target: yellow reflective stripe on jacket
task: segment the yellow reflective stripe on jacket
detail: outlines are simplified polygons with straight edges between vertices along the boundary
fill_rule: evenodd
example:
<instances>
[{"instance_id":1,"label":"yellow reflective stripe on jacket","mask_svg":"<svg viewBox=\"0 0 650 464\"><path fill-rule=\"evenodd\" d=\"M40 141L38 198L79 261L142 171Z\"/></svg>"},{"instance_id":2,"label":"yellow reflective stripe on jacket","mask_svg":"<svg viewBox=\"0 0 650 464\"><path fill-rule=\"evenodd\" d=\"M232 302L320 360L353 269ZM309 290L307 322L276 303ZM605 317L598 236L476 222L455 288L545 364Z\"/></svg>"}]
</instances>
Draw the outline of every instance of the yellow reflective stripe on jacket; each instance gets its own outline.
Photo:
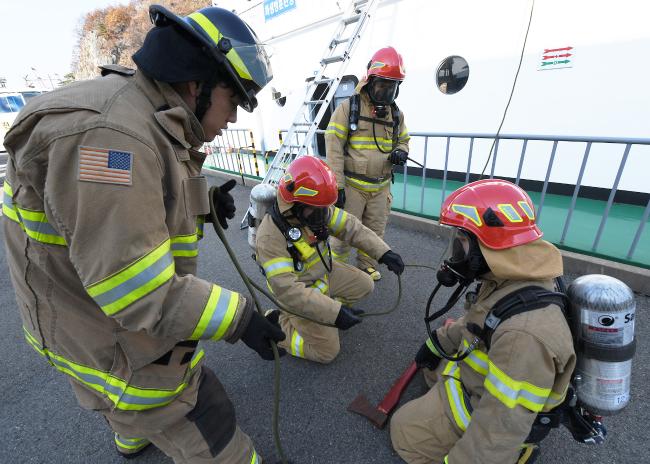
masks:
<instances>
[{"instance_id":1,"label":"yellow reflective stripe on jacket","mask_svg":"<svg viewBox=\"0 0 650 464\"><path fill-rule=\"evenodd\" d=\"M383 189L390 183L391 179L390 177L387 179L379 183L374 183L365 181L348 176L346 176L346 183L355 188L359 190L371 193L376 192Z\"/></svg>"},{"instance_id":2,"label":"yellow reflective stripe on jacket","mask_svg":"<svg viewBox=\"0 0 650 464\"><path fill-rule=\"evenodd\" d=\"M294 329L292 333L291 344L291 355L299 357L304 358L304 340L296 330Z\"/></svg>"},{"instance_id":3,"label":"yellow reflective stripe on jacket","mask_svg":"<svg viewBox=\"0 0 650 464\"><path fill-rule=\"evenodd\" d=\"M8 218L18 223L22 226L15 210L13 202L13 192L11 187L9 183L5 180L3 187L3 203L2 210L4 215Z\"/></svg>"},{"instance_id":4,"label":"yellow reflective stripe on jacket","mask_svg":"<svg viewBox=\"0 0 650 464\"><path fill-rule=\"evenodd\" d=\"M444 458L443 463L444 464L448 464L448 458L447 454Z\"/></svg>"},{"instance_id":5,"label":"yellow reflective stripe on jacket","mask_svg":"<svg viewBox=\"0 0 650 464\"><path fill-rule=\"evenodd\" d=\"M210 295L197 325L189 339L194 340L206 339L217 340L221 339L232 323L239 303L239 294L213 284Z\"/></svg>"},{"instance_id":6,"label":"yellow reflective stripe on jacket","mask_svg":"<svg viewBox=\"0 0 650 464\"><path fill-rule=\"evenodd\" d=\"M486 376L488 372L488 354L484 352L477 349L474 349L463 361L476 372L483 376ZM465 349L469 348L469 343L463 338L463 342Z\"/></svg>"},{"instance_id":7,"label":"yellow reflective stripe on jacket","mask_svg":"<svg viewBox=\"0 0 650 464\"><path fill-rule=\"evenodd\" d=\"M410 140L410 137L407 130L406 130L399 134L398 138L398 142L404 142Z\"/></svg>"},{"instance_id":8,"label":"yellow reflective stripe on jacket","mask_svg":"<svg viewBox=\"0 0 650 464\"><path fill-rule=\"evenodd\" d=\"M493 362L489 361L489 370L484 383L485 388L505 405L510 408L515 408L518 404L534 412L539 412L543 410L551 391L550 389L539 387L524 381L514 380L498 368Z\"/></svg>"},{"instance_id":9,"label":"yellow reflective stripe on jacket","mask_svg":"<svg viewBox=\"0 0 650 464\"><path fill-rule=\"evenodd\" d=\"M216 26L205 16L199 12L194 12L187 16L196 22L210 38L214 43L215 47L223 36ZM248 69L239 55L236 50L236 47L232 47L226 54L227 58L240 77L241 77L247 80L253 80Z\"/></svg>"},{"instance_id":10,"label":"yellow reflective stripe on jacket","mask_svg":"<svg viewBox=\"0 0 650 464\"><path fill-rule=\"evenodd\" d=\"M450 378L445 381L445 388L452 414L457 425L462 431L466 430L471 419L471 406L467 397L462 387L460 380L454 378Z\"/></svg>"},{"instance_id":11,"label":"yellow reflective stripe on jacket","mask_svg":"<svg viewBox=\"0 0 650 464\"><path fill-rule=\"evenodd\" d=\"M348 249L342 253L339 254L334 251L332 251L332 255L334 260L336 260L340 262L347 262L348 259L350 254L350 249Z\"/></svg>"},{"instance_id":12,"label":"yellow reflective stripe on jacket","mask_svg":"<svg viewBox=\"0 0 650 464\"><path fill-rule=\"evenodd\" d=\"M348 214L347 212L337 207L336 206L333 210L331 217L328 224L328 227L333 234L336 235L340 233L344 228L347 220Z\"/></svg>"},{"instance_id":13,"label":"yellow reflective stripe on jacket","mask_svg":"<svg viewBox=\"0 0 650 464\"><path fill-rule=\"evenodd\" d=\"M259 464L259 461L258 456L255 450L254 449L251 458L250 464Z\"/></svg>"},{"instance_id":14,"label":"yellow reflective stripe on jacket","mask_svg":"<svg viewBox=\"0 0 650 464\"><path fill-rule=\"evenodd\" d=\"M442 357L439 352L435 347L430 337L428 337L425 343L432 353L436 356L442 358Z\"/></svg>"},{"instance_id":15,"label":"yellow reflective stripe on jacket","mask_svg":"<svg viewBox=\"0 0 650 464\"><path fill-rule=\"evenodd\" d=\"M375 138L371 137L351 136L348 142L349 146L357 150L362 150L364 149L377 151L377 146L385 150L391 150L393 146L393 143L391 139L384 138L380 137ZM380 152L379 151L377 156L383 155L383 156L387 155Z\"/></svg>"},{"instance_id":16,"label":"yellow reflective stripe on jacket","mask_svg":"<svg viewBox=\"0 0 650 464\"><path fill-rule=\"evenodd\" d=\"M284 273L290 273L294 271L294 267L293 260L290 258L280 257L269 260L262 264L267 279L278 275Z\"/></svg>"},{"instance_id":17,"label":"yellow reflective stripe on jacket","mask_svg":"<svg viewBox=\"0 0 650 464\"><path fill-rule=\"evenodd\" d=\"M177 236L171 238L171 252L174 257L194 257L198 256L198 236L195 232L194 234Z\"/></svg>"},{"instance_id":18,"label":"yellow reflective stripe on jacket","mask_svg":"<svg viewBox=\"0 0 650 464\"><path fill-rule=\"evenodd\" d=\"M453 377L454 378L460 380L460 370L456 362L450 361L448 361L441 375Z\"/></svg>"},{"instance_id":19,"label":"yellow reflective stripe on jacket","mask_svg":"<svg viewBox=\"0 0 650 464\"><path fill-rule=\"evenodd\" d=\"M327 127L326 134L332 134L336 135L339 139L347 139L348 128L340 124L334 122L330 122Z\"/></svg>"},{"instance_id":20,"label":"yellow reflective stripe on jacket","mask_svg":"<svg viewBox=\"0 0 650 464\"><path fill-rule=\"evenodd\" d=\"M129 385L126 380L114 376L108 372L88 367L69 360L42 347L23 326L26 339L35 350L48 359L51 364L58 370L74 378L88 388L103 394L114 404L115 408L120 410L137 411L152 409L166 405L173 401L188 385L189 371L179 386L172 390L141 388ZM194 368L205 354L202 349L196 352L190 363L190 370Z\"/></svg>"},{"instance_id":21,"label":"yellow reflective stripe on jacket","mask_svg":"<svg viewBox=\"0 0 650 464\"><path fill-rule=\"evenodd\" d=\"M119 434L115 433L115 444L120 448L132 451L136 451L143 448L149 444L150 444L150 441L144 438L131 438L121 437Z\"/></svg>"},{"instance_id":22,"label":"yellow reflective stripe on jacket","mask_svg":"<svg viewBox=\"0 0 650 464\"><path fill-rule=\"evenodd\" d=\"M314 283L309 286L313 288L314 288L318 290L323 294L327 295L328 294L329 286L328 284L327 273L322 280L318 278Z\"/></svg>"},{"instance_id":23,"label":"yellow reflective stripe on jacket","mask_svg":"<svg viewBox=\"0 0 650 464\"><path fill-rule=\"evenodd\" d=\"M562 393L558 393L551 391L543 409L544 412L548 411L558 406L564 402L568 388L568 384Z\"/></svg>"},{"instance_id":24,"label":"yellow reflective stripe on jacket","mask_svg":"<svg viewBox=\"0 0 650 464\"><path fill-rule=\"evenodd\" d=\"M197 216L196 234L199 240L203 238L204 234L204 230L205 218L204 216Z\"/></svg>"},{"instance_id":25,"label":"yellow reflective stripe on jacket","mask_svg":"<svg viewBox=\"0 0 650 464\"><path fill-rule=\"evenodd\" d=\"M88 293L108 316L114 315L135 301L147 295L165 283L174 275L175 269L174 262L170 248L170 239L168 239L153 250L122 270L107 278L86 288Z\"/></svg>"},{"instance_id":26,"label":"yellow reflective stripe on jacket","mask_svg":"<svg viewBox=\"0 0 650 464\"><path fill-rule=\"evenodd\" d=\"M3 185L3 207L2 205L3 214L9 219L19 224L27 236L41 243L66 246L66 241L49 222L44 211L39 211L22 208L13 203L13 190L6 180Z\"/></svg>"}]
</instances>

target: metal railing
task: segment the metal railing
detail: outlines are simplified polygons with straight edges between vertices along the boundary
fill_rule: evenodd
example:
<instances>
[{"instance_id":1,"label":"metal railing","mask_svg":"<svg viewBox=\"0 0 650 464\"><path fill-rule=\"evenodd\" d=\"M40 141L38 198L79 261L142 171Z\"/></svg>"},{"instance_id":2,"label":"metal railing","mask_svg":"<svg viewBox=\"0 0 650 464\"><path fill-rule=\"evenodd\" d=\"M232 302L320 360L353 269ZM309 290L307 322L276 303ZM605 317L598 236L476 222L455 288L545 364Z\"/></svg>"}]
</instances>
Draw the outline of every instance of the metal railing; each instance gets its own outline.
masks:
<instances>
[{"instance_id":1,"label":"metal railing","mask_svg":"<svg viewBox=\"0 0 650 464\"><path fill-rule=\"evenodd\" d=\"M401 198L401 207L394 203L392 208L406 213L437 219L439 208L447 194L461 185L478 178L484 168L483 177L509 179L525 188L533 198L537 208L537 222L541 223L545 206L560 204L567 215L562 219L557 206L550 210L557 212L544 221L553 223L542 229L556 227L554 243L563 248L650 268L650 255L638 256L639 243L645 251L645 243L650 241L643 233L650 216L650 193L633 182L636 205L625 219L625 228L635 228L633 236L624 244L618 240L617 247L625 246L625 251L613 252L602 247L603 234L614 210L627 202L617 197L627 192L621 192L621 182L627 173L628 181L640 169L647 171L650 164L650 139L634 138L587 137L502 134L495 140L495 134L461 133L411 132L410 156L427 168L415 167L411 162L402 168L396 167L396 181L392 192ZM221 143L211 145L221 158L219 169L260 178L264 176L261 170L242 169L242 155L251 153L252 135L247 129L240 132L249 134L241 146L237 146L237 133L225 134ZM591 214L591 222L587 224L583 218L576 221L576 212L582 213L586 203L591 202L591 210L602 208L598 218ZM582 238L579 245L567 240L568 235L580 233ZM629 162L632 155L636 156L636 164ZM594 192L603 198L594 200ZM439 194L439 203L432 199ZM581 190L589 195L580 195ZM226 165L228 156L232 160Z\"/></svg>"},{"instance_id":2,"label":"metal railing","mask_svg":"<svg viewBox=\"0 0 650 464\"><path fill-rule=\"evenodd\" d=\"M260 178L264 176L268 168L268 162L269 154L260 151L256 149L253 132L248 129L228 129L223 131L222 135L218 136L211 142L204 144L203 149L207 156L204 168L220 170L226 172L237 173L243 177Z\"/></svg>"}]
</instances>

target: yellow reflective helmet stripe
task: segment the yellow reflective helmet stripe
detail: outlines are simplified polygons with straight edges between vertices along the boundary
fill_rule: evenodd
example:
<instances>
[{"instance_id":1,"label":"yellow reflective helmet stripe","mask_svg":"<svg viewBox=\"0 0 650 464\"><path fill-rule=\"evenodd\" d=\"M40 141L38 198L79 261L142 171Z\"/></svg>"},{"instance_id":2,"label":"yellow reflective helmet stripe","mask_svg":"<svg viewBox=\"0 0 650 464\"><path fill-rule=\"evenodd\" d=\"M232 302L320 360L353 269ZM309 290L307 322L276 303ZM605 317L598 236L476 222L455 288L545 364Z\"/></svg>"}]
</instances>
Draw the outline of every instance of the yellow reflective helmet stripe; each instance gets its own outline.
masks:
<instances>
[{"instance_id":1,"label":"yellow reflective helmet stripe","mask_svg":"<svg viewBox=\"0 0 650 464\"><path fill-rule=\"evenodd\" d=\"M489 371L485 379L484 385L487 390L509 408L515 408L518 404L534 412L540 412L544 407L552 389L539 387L530 383L513 379L501 370L491 361L489 361Z\"/></svg>"},{"instance_id":2,"label":"yellow reflective helmet stripe","mask_svg":"<svg viewBox=\"0 0 650 464\"><path fill-rule=\"evenodd\" d=\"M477 227L481 227L483 224L480 216L479 216L477 208L474 206L466 205L454 204L450 207L452 211L465 217L471 220Z\"/></svg>"},{"instance_id":3,"label":"yellow reflective helmet stripe","mask_svg":"<svg viewBox=\"0 0 650 464\"><path fill-rule=\"evenodd\" d=\"M295 196L304 196L311 197L316 196L319 192L316 190L311 189L303 186L301 186L292 194Z\"/></svg>"},{"instance_id":4,"label":"yellow reflective helmet stripe","mask_svg":"<svg viewBox=\"0 0 650 464\"><path fill-rule=\"evenodd\" d=\"M86 287L87 292L101 308L104 313L110 316L119 312L135 301L152 292L171 279L175 271L174 261L170 250L170 239L167 239L157 247L147 254L117 273L99 282Z\"/></svg>"},{"instance_id":5,"label":"yellow reflective helmet stripe","mask_svg":"<svg viewBox=\"0 0 650 464\"><path fill-rule=\"evenodd\" d=\"M166 405L173 401L187 386L192 371L205 354L202 349L196 352L190 364L190 368L181 383L174 389L155 389L135 387L129 384L126 380L116 377L108 372L88 367L60 356L41 346L23 326L24 333L28 342L37 352L43 356L58 370L72 377L88 388L106 396L114 405L115 409L130 411L139 411L151 409Z\"/></svg>"},{"instance_id":6,"label":"yellow reflective helmet stripe","mask_svg":"<svg viewBox=\"0 0 650 464\"><path fill-rule=\"evenodd\" d=\"M219 41L223 36L215 25L205 16L199 12L195 12L187 16L195 21L212 40L215 46L217 45ZM252 80L251 74L234 47L225 55L240 77L248 80Z\"/></svg>"},{"instance_id":7,"label":"yellow reflective helmet stripe","mask_svg":"<svg viewBox=\"0 0 650 464\"><path fill-rule=\"evenodd\" d=\"M171 252L174 257L194 257L198 256L198 237L197 232L193 234L176 236L171 238Z\"/></svg>"},{"instance_id":8,"label":"yellow reflective helmet stripe","mask_svg":"<svg viewBox=\"0 0 650 464\"><path fill-rule=\"evenodd\" d=\"M239 294L213 284L210 295L195 329L189 339L194 340L206 339L215 340L221 339L231 325L235 315L239 302L240 295Z\"/></svg>"},{"instance_id":9,"label":"yellow reflective helmet stripe","mask_svg":"<svg viewBox=\"0 0 650 464\"><path fill-rule=\"evenodd\" d=\"M509 221L514 223L523 222L523 218L521 216L516 210L513 205L509 204L498 204L497 206L500 211L504 214Z\"/></svg>"},{"instance_id":10,"label":"yellow reflective helmet stripe","mask_svg":"<svg viewBox=\"0 0 650 464\"><path fill-rule=\"evenodd\" d=\"M518 204L522 210L523 210L527 217L531 220L535 219L535 216L533 208L529 205L527 201L523 200L522 200L518 202Z\"/></svg>"}]
</instances>

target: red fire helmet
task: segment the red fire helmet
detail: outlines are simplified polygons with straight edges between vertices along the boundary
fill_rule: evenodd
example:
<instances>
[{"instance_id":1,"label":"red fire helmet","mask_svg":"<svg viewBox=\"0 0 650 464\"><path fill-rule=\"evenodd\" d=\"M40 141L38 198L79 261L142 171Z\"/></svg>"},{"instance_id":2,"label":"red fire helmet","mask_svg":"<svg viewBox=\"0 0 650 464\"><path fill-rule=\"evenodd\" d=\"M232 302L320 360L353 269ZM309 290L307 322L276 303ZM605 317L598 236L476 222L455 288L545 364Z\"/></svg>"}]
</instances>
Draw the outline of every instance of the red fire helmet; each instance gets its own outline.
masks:
<instances>
[{"instance_id":1,"label":"red fire helmet","mask_svg":"<svg viewBox=\"0 0 650 464\"><path fill-rule=\"evenodd\" d=\"M321 207L328 207L332 205L336 202L338 195L337 185L335 176L327 164L320 159L313 156L302 156L293 161L287 168L284 175L279 182L278 190L281 197L285 202L290 203L298 202L312 206Z\"/></svg>"},{"instance_id":2,"label":"red fire helmet","mask_svg":"<svg viewBox=\"0 0 650 464\"><path fill-rule=\"evenodd\" d=\"M446 198L441 209L440 223L464 229L474 233L479 241L488 248L497 250L511 248L531 242L541 238L543 234L535 223L535 212L533 204L527 193L518 186L508 181L497 179L485 179L470 183L458 189Z\"/></svg>"},{"instance_id":3,"label":"red fire helmet","mask_svg":"<svg viewBox=\"0 0 650 464\"><path fill-rule=\"evenodd\" d=\"M375 76L390 80L403 81L405 77L405 72L402 57L394 48L389 46L378 50L372 57L368 65L367 76L368 80L371 76Z\"/></svg>"}]
</instances>

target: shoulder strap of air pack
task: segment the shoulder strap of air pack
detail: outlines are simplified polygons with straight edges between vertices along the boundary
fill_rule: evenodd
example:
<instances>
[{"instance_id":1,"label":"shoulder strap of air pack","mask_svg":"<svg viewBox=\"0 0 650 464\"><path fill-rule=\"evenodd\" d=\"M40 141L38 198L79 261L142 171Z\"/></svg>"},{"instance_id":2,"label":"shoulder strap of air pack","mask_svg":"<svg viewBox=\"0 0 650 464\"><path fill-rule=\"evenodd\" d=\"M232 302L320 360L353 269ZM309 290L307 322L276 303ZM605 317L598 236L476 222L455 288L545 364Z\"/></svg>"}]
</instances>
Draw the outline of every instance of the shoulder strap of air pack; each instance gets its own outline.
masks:
<instances>
[{"instance_id":1,"label":"shoulder strap of air pack","mask_svg":"<svg viewBox=\"0 0 650 464\"><path fill-rule=\"evenodd\" d=\"M516 315L545 307L549 305L554 304L560 307L566 317L567 296L561 292L554 292L539 286L527 286L511 293L502 298L498 301L487 315L484 326L478 335L482 338L488 349L490 348L491 338L498 326L506 320Z\"/></svg>"}]
</instances>

